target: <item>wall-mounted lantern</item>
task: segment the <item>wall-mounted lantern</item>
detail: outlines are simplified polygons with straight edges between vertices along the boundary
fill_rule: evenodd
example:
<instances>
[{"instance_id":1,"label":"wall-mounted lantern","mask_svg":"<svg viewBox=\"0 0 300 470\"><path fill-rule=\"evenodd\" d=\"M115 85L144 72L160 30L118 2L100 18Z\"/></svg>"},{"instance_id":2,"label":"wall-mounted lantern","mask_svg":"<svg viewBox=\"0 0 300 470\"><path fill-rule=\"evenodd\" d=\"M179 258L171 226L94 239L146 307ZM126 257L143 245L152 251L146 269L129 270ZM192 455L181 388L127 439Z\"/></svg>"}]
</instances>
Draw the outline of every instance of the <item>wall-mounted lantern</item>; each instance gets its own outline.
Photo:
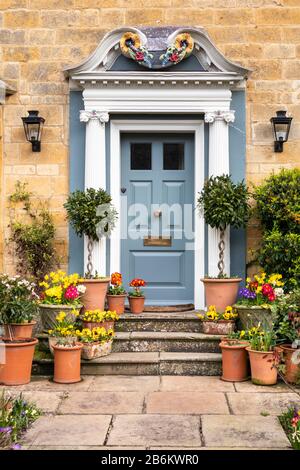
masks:
<instances>
[{"instance_id":1,"label":"wall-mounted lantern","mask_svg":"<svg viewBox=\"0 0 300 470\"><path fill-rule=\"evenodd\" d=\"M26 138L28 142L32 143L32 152L41 152L41 138L43 125L46 120L42 117L38 116L39 111L34 110L30 110L27 117L22 117L23 124Z\"/></svg>"},{"instance_id":2,"label":"wall-mounted lantern","mask_svg":"<svg viewBox=\"0 0 300 470\"><path fill-rule=\"evenodd\" d=\"M274 152L283 152L283 143L287 141L289 136L289 133L291 125L292 117L286 117L286 111L282 110L276 112L276 117L272 117L270 120L272 124L274 136Z\"/></svg>"}]
</instances>

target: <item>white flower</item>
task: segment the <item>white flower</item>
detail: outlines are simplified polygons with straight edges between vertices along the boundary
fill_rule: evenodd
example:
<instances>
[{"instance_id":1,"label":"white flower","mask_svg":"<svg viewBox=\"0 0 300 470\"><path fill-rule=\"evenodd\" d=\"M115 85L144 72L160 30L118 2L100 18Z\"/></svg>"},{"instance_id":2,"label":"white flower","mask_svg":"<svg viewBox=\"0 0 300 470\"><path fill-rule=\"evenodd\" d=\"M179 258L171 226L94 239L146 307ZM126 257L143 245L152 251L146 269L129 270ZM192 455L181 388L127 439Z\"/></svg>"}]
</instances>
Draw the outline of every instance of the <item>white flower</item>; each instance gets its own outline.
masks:
<instances>
[{"instance_id":1,"label":"white flower","mask_svg":"<svg viewBox=\"0 0 300 470\"><path fill-rule=\"evenodd\" d=\"M77 284L77 289L79 293L84 294L86 290L86 286L82 285L83 284L79 284L78 286Z\"/></svg>"},{"instance_id":2,"label":"white flower","mask_svg":"<svg viewBox=\"0 0 300 470\"><path fill-rule=\"evenodd\" d=\"M279 297L283 295L284 295L284 291L283 288L279 287L278 287L274 289L275 293L276 296Z\"/></svg>"}]
</instances>

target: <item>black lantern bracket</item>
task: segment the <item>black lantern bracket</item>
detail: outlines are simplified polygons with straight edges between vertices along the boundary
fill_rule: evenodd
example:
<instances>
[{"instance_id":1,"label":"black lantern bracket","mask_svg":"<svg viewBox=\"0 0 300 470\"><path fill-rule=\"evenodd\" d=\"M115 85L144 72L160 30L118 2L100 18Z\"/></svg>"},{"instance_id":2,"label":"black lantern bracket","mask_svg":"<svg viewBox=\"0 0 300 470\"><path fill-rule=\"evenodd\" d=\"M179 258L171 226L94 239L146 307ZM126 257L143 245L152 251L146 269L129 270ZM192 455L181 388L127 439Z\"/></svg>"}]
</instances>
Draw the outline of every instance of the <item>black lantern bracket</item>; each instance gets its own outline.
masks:
<instances>
[{"instance_id":1,"label":"black lantern bracket","mask_svg":"<svg viewBox=\"0 0 300 470\"><path fill-rule=\"evenodd\" d=\"M44 118L38 115L39 111L34 110L30 110L27 117L22 117L22 118L26 140L32 144L32 152L41 152L41 141L42 131L45 120Z\"/></svg>"},{"instance_id":2,"label":"black lantern bracket","mask_svg":"<svg viewBox=\"0 0 300 470\"><path fill-rule=\"evenodd\" d=\"M286 116L286 111L282 110L276 111L276 117L271 117L270 121L272 125L274 137L274 152L283 152L283 143L288 141L291 124L293 118Z\"/></svg>"}]
</instances>

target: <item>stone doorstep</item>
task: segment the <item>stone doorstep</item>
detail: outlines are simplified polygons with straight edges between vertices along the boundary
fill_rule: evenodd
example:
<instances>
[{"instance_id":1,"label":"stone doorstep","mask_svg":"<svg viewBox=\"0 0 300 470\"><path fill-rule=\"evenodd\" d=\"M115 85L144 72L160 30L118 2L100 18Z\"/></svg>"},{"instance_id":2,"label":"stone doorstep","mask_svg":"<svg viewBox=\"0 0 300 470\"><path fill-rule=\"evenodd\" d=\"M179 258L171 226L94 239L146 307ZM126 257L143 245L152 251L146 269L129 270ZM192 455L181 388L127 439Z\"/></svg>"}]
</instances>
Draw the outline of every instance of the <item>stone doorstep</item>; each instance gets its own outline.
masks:
<instances>
[{"instance_id":1,"label":"stone doorstep","mask_svg":"<svg viewBox=\"0 0 300 470\"><path fill-rule=\"evenodd\" d=\"M82 361L82 375L100 375L104 374L113 375L210 375L220 375L221 369L221 354L217 353L167 352L123 352L121 353L113 353L108 356L90 361ZM38 375L50 374L53 369L53 359L41 359L34 362L34 373Z\"/></svg>"},{"instance_id":2,"label":"stone doorstep","mask_svg":"<svg viewBox=\"0 0 300 470\"><path fill-rule=\"evenodd\" d=\"M155 312L144 312L138 315L127 313L121 315L120 319L116 324L116 331L125 331L129 332L134 331L140 331L175 332L179 331L186 332L200 332L201 326L199 320L197 319L195 311L189 311L187 312L163 312L159 313Z\"/></svg>"}]
</instances>

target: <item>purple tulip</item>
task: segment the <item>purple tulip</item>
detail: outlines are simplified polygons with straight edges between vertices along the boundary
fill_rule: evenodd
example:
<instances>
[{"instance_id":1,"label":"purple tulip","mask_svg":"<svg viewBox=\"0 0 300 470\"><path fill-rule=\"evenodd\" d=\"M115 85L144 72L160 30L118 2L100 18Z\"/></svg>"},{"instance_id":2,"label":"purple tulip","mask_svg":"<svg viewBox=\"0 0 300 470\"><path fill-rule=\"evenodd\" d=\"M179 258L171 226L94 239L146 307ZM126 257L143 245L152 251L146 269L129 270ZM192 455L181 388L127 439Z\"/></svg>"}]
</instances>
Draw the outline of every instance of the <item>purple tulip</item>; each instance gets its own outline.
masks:
<instances>
[{"instance_id":1,"label":"purple tulip","mask_svg":"<svg viewBox=\"0 0 300 470\"><path fill-rule=\"evenodd\" d=\"M16 443L17 444L13 444L11 448L13 450L21 450L21 445Z\"/></svg>"},{"instance_id":2,"label":"purple tulip","mask_svg":"<svg viewBox=\"0 0 300 470\"><path fill-rule=\"evenodd\" d=\"M6 426L8 427L0 427L0 432L10 434L12 431L12 427Z\"/></svg>"}]
</instances>

